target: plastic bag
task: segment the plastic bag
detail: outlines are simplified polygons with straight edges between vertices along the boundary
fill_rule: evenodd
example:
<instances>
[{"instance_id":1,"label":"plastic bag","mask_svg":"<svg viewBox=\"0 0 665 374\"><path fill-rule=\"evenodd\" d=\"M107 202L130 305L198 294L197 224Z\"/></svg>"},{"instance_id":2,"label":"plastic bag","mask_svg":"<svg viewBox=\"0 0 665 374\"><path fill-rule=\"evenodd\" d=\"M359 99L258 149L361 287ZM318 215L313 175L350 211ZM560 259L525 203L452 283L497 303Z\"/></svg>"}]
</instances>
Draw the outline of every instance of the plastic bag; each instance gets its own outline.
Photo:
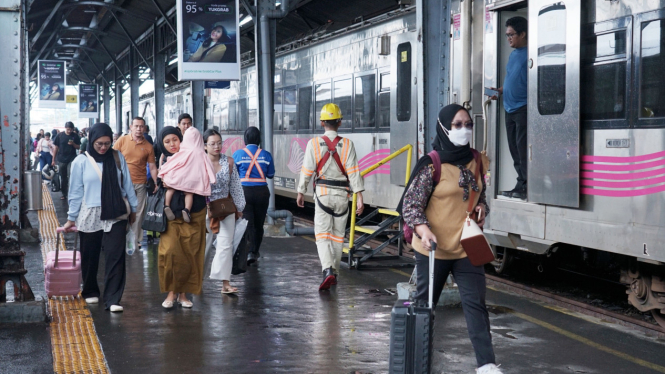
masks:
<instances>
[{"instance_id":1,"label":"plastic bag","mask_svg":"<svg viewBox=\"0 0 665 374\"><path fill-rule=\"evenodd\" d=\"M130 227L127 232L126 239L126 253L129 255L133 255L136 249L136 237L134 232Z\"/></svg>"},{"instance_id":2,"label":"plastic bag","mask_svg":"<svg viewBox=\"0 0 665 374\"><path fill-rule=\"evenodd\" d=\"M241 218L236 221L235 228L233 243L234 247L234 255L237 250L240 242L242 239L247 227L248 223L247 219Z\"/></svg>"}]
</instances>

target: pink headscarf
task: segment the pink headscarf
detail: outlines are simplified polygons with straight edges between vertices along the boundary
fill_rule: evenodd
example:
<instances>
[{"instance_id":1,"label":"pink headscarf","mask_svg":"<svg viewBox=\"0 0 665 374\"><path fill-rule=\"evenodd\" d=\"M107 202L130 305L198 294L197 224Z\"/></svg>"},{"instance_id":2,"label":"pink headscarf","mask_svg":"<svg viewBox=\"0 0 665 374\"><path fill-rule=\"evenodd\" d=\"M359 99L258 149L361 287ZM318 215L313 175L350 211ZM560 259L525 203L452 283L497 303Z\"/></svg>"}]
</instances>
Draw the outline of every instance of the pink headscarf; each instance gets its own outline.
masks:
<instances>
[{"instance_id":1,"label":"pink headscarf","mask_svg":"<svg viewBox=\"0 0 665 374\"><path fill-rule=\"evenodd\" d=\"M185 133L180 147L180 151L171 156L168 161L161 168L158 175L168 187L181 191L206 196L211 196L211 183L215 183L216 178L212 164L207 154L205 153L203 139L199 131L195 128L189 128Z\"/></svg>"}]
</instances>

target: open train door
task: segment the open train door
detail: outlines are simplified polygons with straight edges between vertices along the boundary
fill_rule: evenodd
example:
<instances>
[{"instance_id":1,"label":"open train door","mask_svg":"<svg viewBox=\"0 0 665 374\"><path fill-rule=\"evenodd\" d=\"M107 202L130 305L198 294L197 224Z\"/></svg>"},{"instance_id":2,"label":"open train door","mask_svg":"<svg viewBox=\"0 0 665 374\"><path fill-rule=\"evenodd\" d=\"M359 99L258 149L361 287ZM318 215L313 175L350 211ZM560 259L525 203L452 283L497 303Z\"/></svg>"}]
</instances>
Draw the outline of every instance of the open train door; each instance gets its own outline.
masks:
<instances>
[{"instance_id":1,"label":"open train door","mask_svg":"<svg viewBox=\"0 0 665 374\"><path fill-rule=\"evenodd\" d=\"M581 20L579 0L556 1L552 0L531 0L529 4L528 121L527 133L528 149L528 201L558 206L579 207L580 120L579 115L580 97L579 92L580 80L580 24Z\"/></svg>"}]
</instances>

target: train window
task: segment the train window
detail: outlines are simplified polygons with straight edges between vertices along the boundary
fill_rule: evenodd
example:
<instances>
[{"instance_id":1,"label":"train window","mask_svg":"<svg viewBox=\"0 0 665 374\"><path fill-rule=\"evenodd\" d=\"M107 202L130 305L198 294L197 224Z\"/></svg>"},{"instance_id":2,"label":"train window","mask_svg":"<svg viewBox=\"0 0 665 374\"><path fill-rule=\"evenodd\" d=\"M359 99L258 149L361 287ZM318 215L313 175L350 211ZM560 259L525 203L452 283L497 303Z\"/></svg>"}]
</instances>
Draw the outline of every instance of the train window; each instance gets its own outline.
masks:
<instances>
[{"instance_id":1,"label":"train window","mask_svg":"<svg viewBox=\"0 0 665 374\"><path fill-rule=\"evenodd\" d=\"M282 120L283 120L282 97L282 90L274 91L274 111L273 130L283 130L283 125Z\"/></svg>"},{"instance_id":2,"label":"train window","mask_svg":"<svg viewBox=\"0 0 665 374\"><path fill-rule=\"evenodd\" d=\"M308 130L311 128L312 116L311 118L312 108L312 86L307 86L305 87L300 87L298 94L298 126L299 130Z\"/></svg>"},{"instance_id":3,"label":"train window","mask_svg":"<svg viewBox=\"0 0 665 374\"><path fill-rule=\"evenodd\" d=\"M596 61L600 60L604 57L625 57L627 45L626 41L627 34L626 30L617 31L598 35L592 35L583 40L582 51L583 60L591 60Z\"/></svg>"},{"instance_id":4,"label":"train window","mask_svg":"<svg viewBox=\"0 0 665 374\"><path fill-rule=\"evenodd\" d=\"M334 82L334 95L333 102L339 106L341 110L343 117L342 123L340 128L351 128L352 124L352 81L349 77L349 79L345 79Z\"/></svg>"},{"instance_id":5,"label":"train window","mask_svg":"<svg viewBox=\"0 0 665 374\"><path fill-rule=\"evenodd\" d=\"M391 84L390 83L390 73L382 73L380 76L380 91L389 91L390 89Z\"/></svg>"},{"instance_id":6,"label":"train window","mask_svg":"<svg viewBox=\"0 0 665 374\"><path fill-rule=\"evenodd\" d=\"M257 127L259 126L258 121L258 98L256 97L250 97L249 100L249 109L248 122L248 126L252 126Z\"/></svg>"},{"instance_id":7,"label":"train window","mask_svg":"<svg viewBox=\"0 0 665 374\"><path fill-rule=\"evenodd\" d=\"M228 130L237 130L237 113L236 102L237 101L233 100L229 102L228 126Z\"/></svg>"},{"instance_id":8,"label":"train window","mask_svg":"<svg viewBox=\"0 0 665 374\"><path fill-rule=\"evenodd\" d=\"M324 105L331 102L331 84L329 83L316 84L315 99L315 104L314 111L316 118L319 118L317 114L319 113Z\"/></svg>"},{"instance_id":9,"label":"train window","mask_svg":"<svg viewBox=\"0 0 665 374\"><path fill-rule=\"evenodd\" d=\"M397 121L409 121L411 117L411 91L412 87L411 83L412 67L412 61L411 44L408 42L397 45L397 70L396 93L396 105Z\"/></svg>"},{"instance_id":10,"label":"train window","mask_svg":"<svg viewBox=\"0 0 665 374\"><path fill-rule=\"evenodd\" d=\"M354 119L356 129L357 128L375 128L376 96L376 78L373 74L371 75L360 76L355 78Z\"/></svg>"},{"instance_id":11,"label":"train window","mask_svg":"<svg viewBox=\"0 0 665 374\"><path fill-rule=\"evenodd\" d=\"M541 115L554 115L563 113L565 107L566 77L566 6L560 2L545 6L538 12L538 39L537 44L538 48L537 57L538 61L537 80L537 92L538 110Z\"/></svg>"},{"instance_id":12,"label":"train window","mask_svg":"<svg viewBox=\"0 0 665 374\"><path fill-rule=\"evenodd\" d=\"M665 66L665 20L660 19L649 22L642 23L641 34L641 48L640 52L641 62L640 103L640 107L639 114L641 118L665 117L665 72L662 67Z\"/></svg>"},{"instance_id":13,"label":"train window","mask_svg":"<svg viewBox=\"0 0 665 374\"><path fill-rule=\"evenodd\" d=\"M238 111L237 115L238 121L238 125L237 130L239 130L244 131L248 126L248 107L247 98L242 98L238 100Z\"/></svg>"},{"instance_id":14,"label":"train window","mask_svg":"<svg viewBox=\"0 0 665 374\"><path fill-rule=\"evenodd\" d=\"M283 100L284 104L283 107L284 115L284 130L296 130L297 112L297 92L295 88L290 89L284 89L284 96Z\"/></svg>"}]
</instances>

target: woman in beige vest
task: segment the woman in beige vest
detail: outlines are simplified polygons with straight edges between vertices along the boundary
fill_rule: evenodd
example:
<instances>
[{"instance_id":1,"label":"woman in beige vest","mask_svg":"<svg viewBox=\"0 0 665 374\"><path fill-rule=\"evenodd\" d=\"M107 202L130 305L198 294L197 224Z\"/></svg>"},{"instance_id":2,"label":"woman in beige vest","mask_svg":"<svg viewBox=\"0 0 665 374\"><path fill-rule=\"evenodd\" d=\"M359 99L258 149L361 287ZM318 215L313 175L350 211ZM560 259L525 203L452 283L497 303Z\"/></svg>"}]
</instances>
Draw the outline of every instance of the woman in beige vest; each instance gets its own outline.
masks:
<instances>
[{"instance_id":1,"label":"woman in beige vest","mask_svg":"<svg viewBox=\"0 0 665 374\"><path fill-rule=\"evenodd\" d=\"M434 306L437 303L448 275L452 273L458 286L469 333L475 352L479 374L498 374L502 372L497 368L491 340L489 318L485 303L486 286L483 266L473 266L468 259L460 243L469 198L473 198L478 225L482 227L488 211L485 196L486 185L482 176L487 172L489 161L482 155L482 175L474 175L477 166L469 143L472 135L473 123L466 109L456 104L450 104L439 112L436 137L432 145L441 159L441 175L439 181L433 181L434 170L430 156L421 158L415 168L398 208L408 226L414 229L413 246L416 251L417 281L417 299L424 300L428 299L429 267L428 258L430 254L432 241L437 243L434 282Z\"/></svg>"}]
</instances>

